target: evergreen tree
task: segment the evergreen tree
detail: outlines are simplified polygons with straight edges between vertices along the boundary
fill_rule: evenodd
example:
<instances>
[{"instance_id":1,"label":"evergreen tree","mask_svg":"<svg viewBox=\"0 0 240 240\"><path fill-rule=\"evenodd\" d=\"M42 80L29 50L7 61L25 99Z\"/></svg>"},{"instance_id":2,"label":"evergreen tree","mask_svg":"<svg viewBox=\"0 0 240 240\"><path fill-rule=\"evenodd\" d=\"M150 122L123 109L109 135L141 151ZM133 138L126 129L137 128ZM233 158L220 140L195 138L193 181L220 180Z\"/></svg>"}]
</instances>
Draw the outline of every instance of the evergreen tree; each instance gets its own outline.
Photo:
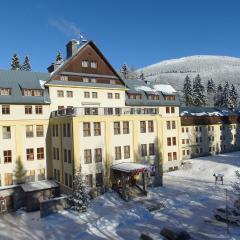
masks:
<instances>
[{"instance_id":1,"label":"evergreen tree","mask_svg":"<svg viewBox=\"0 0 240 240\"><path fill-rule=\"evenodd\" d=\"M16 166L15 175L16 182L17 184L21 184L25 182L26 172L22 163L21 159L19 157L16 162Z\"/></svg>"},{"instance_id":2,"label":"evergreen tree","mask_svg":"<svg viewBox=\"0 0 240 240\"><path fill-rule=\"evenodd\" d=\"M223 89L221 84L219 84L217 90L217 91L214 96L214 106L218 107L222 107L223 105Z\"/></svg>"},{"instance_id":3,"label":"evergreen tree","mask_svg":"<svg viewBox=\"0 0 240 240\"><path fill-rule=\"evenodd\" d=\"M124 80L128 79L129 75L129 70L127 64L123 64L122 68L120 70L120 74Z\"/></svg>"},{"instance_id":4,"label":"evergreen tree","mask_svg":"<svg viewBox=\"0 0 240 240\"><path fill-rule=\"evenodd\" d=\"M63 58L60 51L57 52L55 63L56 62L57 63L61 63L63 60Z\"/></svg>"},{"instance_id":5,"label":"evergreen tree","mask_svg":"<svg viewBox=\"0 0 240 240\"><path fill-rule=\"evenodd\" d=\"M31 71L31 69L30 60L28 56L26 56L22 65L20 68L20 70L27 71Z\"/></svg>"},{"instance_id":6,"label":"evergreen tree","mask_svg":"<svg viewBox=\"0 0 240 240\"><path fill-rule=\"evenodd\" d=\"M11 65L11 70L19 70L21 67L19 58L17 54L15 53L12 58Z\"/></svg>"},{"instance_id":7,"label":"evergreen tree","mask_svg":"<svg viewBox=\"0 0 240 240\"><path fill-rule=\"evenodd\" d=\"M232 103L230 95L230 89L228 81L226 81L223 91L223 102L222 106L227 108L231 108L232 107Z\"/></svg>"},{"instance_id":8,"label":"evergreen tree","mask_svg":"<svg viewBox=\"0 0 240 240\"><path fill-rule=\"evenodd\" d=\"M133 66L131 66L128 73L129 77L129 79L134 80L138 79L137 78L136 68Z\"/></svg>"},{"instance_id":9,"label":"evergreen tree","mask_svg":"<svg viewBox=\"0 0 240 240\"><path fill-rule=\"evenodd\" d=\"M142 71L140 75L139 74L139 79L143 80L144 82L145 78L144 73Z\"/></svg>"},{"instance_id":10,"label":"evergreen tree","mask_svg":"<svg viewBox=\"0 0 240 240\"><path fill-rule=\"evenodd\" d=\"M75 171L73 185L73 194L71 198L70 199L73 205L72 207L75 211L82 212L86 211L88 207L90 202L90 198L88 193L88 189L81 173L81 169L79 169Z\"/></svg>"},{"instance_id":11,"label":"evergreen tree","mask_svg":"<svg viewBox=\"0 0 240 240\"><path fill-rule=\"evenodd\" d=\"M193 105L196 106L202 106L206 105L206 98L204 94L204 86L202 85L200 75L198 74L195 78L193 82Z\"/></svg>"},{"instance_id":12,"label":"evergreen tree","mask_svg":"<svg viewBox=\"0 0 240 240\"><path fill-rule=\"evenodd\" d=\"M192 84L190 79L188 75L185 78L183 89L183 92L185 104L186 106L190 106L193 105L193 97Z\"/></svg>"},{"instance_id":13,"label":"evergreen tree","mask_svg":"<svg viewBox=\"0 0 240 240\"><path fill-rule=\"evenodd\" d=\"M209 81L208 79L207 88L207 92L208 94L215 93L215 85L212 79L210 79Z\"/></svg>"},{"instance_id":14,"label":"evergreen tree","mask_svg":"<svg viewBox=\"0 0 240 240\"><path fill-rule=\"evenodd\" d=\"M232 83L230 91L230 96L232 105L231 108L236 108L238 105L238 94L236 89L234 85Z\"/></svg>"}]
</instances>

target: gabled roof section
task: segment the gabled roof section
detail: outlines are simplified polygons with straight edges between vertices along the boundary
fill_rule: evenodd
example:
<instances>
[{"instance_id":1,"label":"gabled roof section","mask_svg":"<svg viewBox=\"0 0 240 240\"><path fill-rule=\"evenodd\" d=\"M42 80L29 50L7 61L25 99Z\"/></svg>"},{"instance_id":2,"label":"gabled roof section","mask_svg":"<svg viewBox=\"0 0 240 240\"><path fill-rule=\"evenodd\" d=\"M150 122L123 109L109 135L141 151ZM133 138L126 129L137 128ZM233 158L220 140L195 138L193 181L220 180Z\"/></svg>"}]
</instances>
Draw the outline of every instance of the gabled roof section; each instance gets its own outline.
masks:
<instances>
[{"instance_id":1,"label":"gabled roof section","mask_svg":"<svg viewBox=\"0 0 240 240\"><path fill-rule=\"evenodd\" d=\"M44 88L44 84L49 77L49 73L33 72L27 71L23 71L17 70L19 71L9 70L0 70L0 88L10 88L11 90L11 95L7 96L4 96L0 95L0 104L2 103L17 104L50 104L50 100L49 95L47 89ZM30 96L23 96L22 93L22 89L43 90L43 96L36 97Z\"/></svg>"},{"instance_id":2,"label":"gabled roof section","mask_svg":"<svg viewBox=\"0 0 240 240\"><path fill-rule=\"evenodd\" d=\"M109 62L104 55L99 49L93 41L89 41L79 47L75 54L74 54L70 57L61 63L59 67L53 72L50 74L50 78L47 84L51 82L51 84L55 84L54 83L53 81L55 76L63 74L63 75L67 73L65 70L72 62L80 53L84 51L84 50L87 46L91 46L94 50L100 57L105 63L108 67L112 71L114 75L113 77L114 77L120 81L122 86L125 87L125 83L124 82L118 73ZM88 75L87 71L82 73L79 73L79 75L83 74ZM69 72L69 74L76 75L74 72ZM104 75L101 76L104 78ZM100 77L100 74L99 75Z\"/></svg>"}]
</instances>

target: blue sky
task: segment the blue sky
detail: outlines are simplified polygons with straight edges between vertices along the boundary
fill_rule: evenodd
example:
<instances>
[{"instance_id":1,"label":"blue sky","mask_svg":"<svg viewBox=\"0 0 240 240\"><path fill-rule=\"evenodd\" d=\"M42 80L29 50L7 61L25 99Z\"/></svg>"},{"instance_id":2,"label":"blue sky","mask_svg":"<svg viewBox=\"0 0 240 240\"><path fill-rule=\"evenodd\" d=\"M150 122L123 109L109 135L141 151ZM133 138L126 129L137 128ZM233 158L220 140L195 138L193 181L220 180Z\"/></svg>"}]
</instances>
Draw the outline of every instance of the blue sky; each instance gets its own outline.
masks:
<instances>
[{"instance_id":1,"label":"blue sky","mask_svg":"<svg viewBox=\"0 0 240 240\"><path fill-rule=\"evenodd\" d=\"M80 1L66 0L44 0L40 1L24 0L20 1L6 0L1 2L0 21L0 69L8 69L12 55L17 52L23 60L25 55L30 55L33 71L44 71L55 58L56 53L59 49L65 56L65 45L70 39L75 38L79 31L84 33L88 39L94 40L98 46L117 70L124 62L137 68L158 62L162 60L198 54L240 56L240 1L236 0L133 0L102 0Z\"/></svg>"}]
</instances>

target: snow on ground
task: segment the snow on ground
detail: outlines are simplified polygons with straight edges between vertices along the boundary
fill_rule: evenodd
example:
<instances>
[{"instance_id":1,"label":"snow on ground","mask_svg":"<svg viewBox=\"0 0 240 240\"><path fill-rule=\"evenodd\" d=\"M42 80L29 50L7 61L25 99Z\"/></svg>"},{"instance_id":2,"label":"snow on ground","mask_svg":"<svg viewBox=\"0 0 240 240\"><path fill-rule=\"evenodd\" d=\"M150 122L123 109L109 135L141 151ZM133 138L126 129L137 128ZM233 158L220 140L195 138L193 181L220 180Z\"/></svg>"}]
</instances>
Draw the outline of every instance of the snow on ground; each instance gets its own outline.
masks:
<instances>
[{"instance_id":1,"label":"snow on ground","mask_svg":"<svg viewBox=\"0 0 240 240\"><path fill-rule=\"evenodd\" d=\"M230 185L234 178L234 171L240 167L240 152L231 153L188 160L187 162L192 162L185 169L165 174L164 179L164 187L155 188L150 190L148 197L142 198L137 198L129 202L125 202L119 198L117 194L112 192L107 193L100 197L93 200L87 213L79 215L71 211L64 211L47 217L43 219L39 219L39 212L27 213L20 211L16 213L3 215L0 219L0 239L6 240L15 239L31 239L35 240L42 239L82 239L86 240L103 239L128 239L126 240L139 239L140 233L145 233L150 235L156 239L161 239L159 234L160 230L163 226L167 226L180 227L186 229L195 239L234 240L240 239L240 227L232 225L230 227L230 234L226 234L226 224L215 220L212 213L215 207L222 206L225 204L225 188L231 189ZM214 172L220 172L225 174L225 181L223 186L219 184L215 185L213 175ZM149 212L146 207L152 206L158 206L165 205L165 208Z\"/></svg>"}]
</instances>

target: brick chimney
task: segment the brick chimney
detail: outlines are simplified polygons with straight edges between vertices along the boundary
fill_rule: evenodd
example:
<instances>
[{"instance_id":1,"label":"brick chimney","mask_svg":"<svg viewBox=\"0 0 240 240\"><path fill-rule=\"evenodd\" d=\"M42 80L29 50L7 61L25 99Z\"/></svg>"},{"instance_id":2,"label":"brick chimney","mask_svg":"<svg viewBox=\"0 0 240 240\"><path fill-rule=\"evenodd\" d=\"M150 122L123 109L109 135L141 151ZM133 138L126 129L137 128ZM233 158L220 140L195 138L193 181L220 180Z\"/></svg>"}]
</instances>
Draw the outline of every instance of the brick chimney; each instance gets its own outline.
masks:
<instances>
[{"instance_id":1,"label":"brick chimney","mask_svg":"<svg viewBox=\"0 0 240 240\"><path fill-rule=\"evenodd\" d=\"M66 46L67 54L67 58L71 57L73 55L77 52L79 42L77 40L73 39L67 43Z\"/></svg>"}]
</instances>

